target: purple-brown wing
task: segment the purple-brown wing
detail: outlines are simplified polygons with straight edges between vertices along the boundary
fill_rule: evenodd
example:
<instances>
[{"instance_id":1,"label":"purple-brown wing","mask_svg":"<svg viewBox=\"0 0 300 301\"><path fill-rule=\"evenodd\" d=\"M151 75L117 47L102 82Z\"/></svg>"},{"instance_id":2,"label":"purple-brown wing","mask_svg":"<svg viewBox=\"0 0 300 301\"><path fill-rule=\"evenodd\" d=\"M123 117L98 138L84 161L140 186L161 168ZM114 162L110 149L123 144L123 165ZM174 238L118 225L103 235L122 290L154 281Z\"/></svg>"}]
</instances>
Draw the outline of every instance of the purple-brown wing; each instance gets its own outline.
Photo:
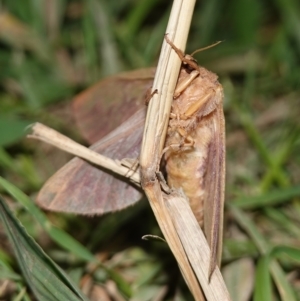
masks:
<instances>
[{"instance_id":1,"label":"purple-brown wing","mask_svg":"<svg viewBox=\"0 0 300 301\"><path fill-rule=\"evenodd\" d=\"M53 175L45 184L39 193L37 198L37 202L41 207L53 211L92 215L101 214L107 212L120 210L137 202L142 196L141 191L133 185L109 171L97 167L79 158L74 158ZM145 119L146 108L144 107L113 131L98 142L91 146L91 149L113 159L119 159L127 158L138 159L139 157Z\"/></svg>"},{"instance_id":2,"label":"purple-brown wing","mask_svg":"<svg viewBox=\"0 0 300 301\"><path fill-rule=\"evenodd\" d=\"M220 267L223 241L223 219L224 203L225 181L225 122L222 103L221 103L212 114L210 124L212 131L211 130L213 137L209 145L206 176L204 182L204 190L207 192L204 206L206 211L204 217L204 228L211 250L211 273L217 263Z\"/></svg>"},{"instance_id":3,"label":"purple-brown wing","mask_svg":"<svg viewBox=\"0 0 300 301\"><path fill-rule=\"evenodd\" d=\"M125 121L137 111L145 106L145 96L147 89L151 87L154 78L155 68L148 68L131 71L118 74L103 80L81 93L74 99L73 106L73 110L77 125L85 139L92 144L99 140Z\"/></svg>"}]
</instances>

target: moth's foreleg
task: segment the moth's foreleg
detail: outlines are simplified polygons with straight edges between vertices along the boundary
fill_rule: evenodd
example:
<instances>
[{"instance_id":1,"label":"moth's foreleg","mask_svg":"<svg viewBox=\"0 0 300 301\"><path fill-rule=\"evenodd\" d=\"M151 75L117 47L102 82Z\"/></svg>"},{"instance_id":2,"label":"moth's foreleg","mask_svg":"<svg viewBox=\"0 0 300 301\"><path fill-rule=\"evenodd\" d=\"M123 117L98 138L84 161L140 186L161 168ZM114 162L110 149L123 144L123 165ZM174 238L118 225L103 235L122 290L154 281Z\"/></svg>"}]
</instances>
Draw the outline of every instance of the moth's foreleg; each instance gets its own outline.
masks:
<instances>
[{"instance_id":1,"label":"moth's foreleg","mask_svg":"<svg viewBox=\"0 0 300 301\"><path fill-rule=\"evenodd\" d=\"M146 92L145 97L144 96L145 101L144 101L146 106L148 106L149 103L153 96L158 93L158 91L156 88L153 92L152 89L152 87L149 87Z\"/></svg>"},{"instance_id":2,"label":"moth's foreleg","mask_svg":"<svg viewBox=\"0 0 300 301\"><path fill-rule=\"evenodd\" d=\"M168 44L172 47L179 57L180 59L186 67L188 67L189 70L199 70L199 67L196 60L190 55L188 55L184 54L184 52L175 46L173 42L169 39L167 34L165 34L165 39Z\"/></svg>"},{"instance_id":3,"label":"moth's foreleg","mask_svg":"<svg viewBox=\"0 0 300 301\"><path fill-rule=\"evenodd\" d=\"M199 74L199 71L197 70L193 70L189 75L189 76L184 79L186 80L181 81L176 87L173 97L174 99L178 98L183 91L186 90L186 89Z\"/></svg>"},{"instance_id":4,"label":"moth's foreleg","mask_svg":"<svg viewBox=\"0 0 300 301\"><path fill-rule=\"evenodd\" d=\"M220 102L220 93L222 93L223 92L218 89L214 90L215 89L211 89L210 92L201 98L198 99L189 106L183 114L182 113L181 119L186 119L190 118L194 115L195 117L195 113L198 116L205 116L213 112L218 106Z\"/></svg>"}]
</instances>

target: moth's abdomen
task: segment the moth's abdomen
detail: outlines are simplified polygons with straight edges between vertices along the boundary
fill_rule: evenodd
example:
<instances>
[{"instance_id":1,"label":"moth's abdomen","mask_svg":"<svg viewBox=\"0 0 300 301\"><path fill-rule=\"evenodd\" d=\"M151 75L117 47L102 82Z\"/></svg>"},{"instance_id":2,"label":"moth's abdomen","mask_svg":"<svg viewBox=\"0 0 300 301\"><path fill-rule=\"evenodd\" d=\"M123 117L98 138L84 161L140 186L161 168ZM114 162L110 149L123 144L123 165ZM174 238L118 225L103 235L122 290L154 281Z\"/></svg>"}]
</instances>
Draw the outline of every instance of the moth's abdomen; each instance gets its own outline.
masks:
<instances>
[{"instance_id":1,"label":"moth's abdomen","mask_svg":"<svg viewBox=\"0 0 300 301\"><path fill-rule=\"evenodd\" d=\"M211 138L211 129L202 124L201 127L194 130L190 135L194 141L194 145L186 150L175 151L171 149L167 152L165 157L166 161L166 168L168 179L168 185L172 188L182 188L190 203L191 208L200 226L203 227L203 215L204 201L206 194L204 187L204 181L207 170L207 159L209 146ZM166 145L168 146L180 143L182 139L179 135L175 135L167 137Z\"/></svg>"}]
</instances>

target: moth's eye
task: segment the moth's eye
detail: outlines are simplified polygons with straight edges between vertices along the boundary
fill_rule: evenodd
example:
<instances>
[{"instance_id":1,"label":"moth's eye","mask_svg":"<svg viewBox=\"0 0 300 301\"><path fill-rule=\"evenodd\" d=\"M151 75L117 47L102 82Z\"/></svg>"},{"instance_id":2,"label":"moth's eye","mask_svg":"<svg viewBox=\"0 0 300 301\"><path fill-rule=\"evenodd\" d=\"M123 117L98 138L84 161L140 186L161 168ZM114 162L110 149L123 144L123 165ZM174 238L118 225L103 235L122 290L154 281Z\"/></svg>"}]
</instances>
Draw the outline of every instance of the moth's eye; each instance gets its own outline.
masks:
<instances>
[{"instance_id":1,"label":"moth's eye","mask_svg":"<svg viewBox=\"0 0 300 301\"><path fill-rule=\"evenodd\" d=\"M190 64L186 63L184 63L184 67L187 73L189 74L193 71L195 70Z\"/></svg>"}]
</instances>

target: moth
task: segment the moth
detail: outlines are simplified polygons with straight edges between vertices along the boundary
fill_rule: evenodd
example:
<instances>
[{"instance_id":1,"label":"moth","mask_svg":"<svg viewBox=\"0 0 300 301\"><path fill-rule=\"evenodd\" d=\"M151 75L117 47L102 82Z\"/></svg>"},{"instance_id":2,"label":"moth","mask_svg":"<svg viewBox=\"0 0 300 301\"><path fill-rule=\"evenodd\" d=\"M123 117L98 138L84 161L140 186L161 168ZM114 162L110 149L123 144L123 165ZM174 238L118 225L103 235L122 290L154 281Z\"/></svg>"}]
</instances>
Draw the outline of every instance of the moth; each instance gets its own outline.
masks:
<instances>
[{"instance_id":1,"label":"moth","mask_svg":"<svg viewBox=\"0 0 300 301\"><path fill-rule=\"evenodd\" d=\"M191 56L186 56L169 41L166 36L167 41L178 54L183 63L174 95L163 160L170 188L182 188L188 198L192 209L198 222L204 229L212 254L214 265L221 257L224 193L225 155L225 129L223 111L223 90L217 79L216 75L199 66ZM97 139L101 139L90 147L103 155L118 160L125 158L138 159L142 139L146 108L144 102L145 91L150 87L153 79L154 69L126 73L120 76L110 78L98 84L80 95L75 99L73 107L77 121L85 137L93 144ZM74 158L50 178L38 194L37 202L40 206L49 210L79 214L94 215L119 210L134 204L142 197L142 191L136 187L108 171L95 166L79 158ZM113 126L110 122L116 118L124 122L112 132Z\"/></svg>"},{"instance_id":2,"label":"moth","mask_svg":"<svg viewBox=\"0 0 300 301\"><path fill-rule=\"evenodd\" d=\"M166 35L166 40L177 53L183 62L178 81L174 94L166 142L165 156L168 185L175 188L182 188L189 201L192 210L199 224L203 228L211 250L211 274L217 262L221 263L221 258L223 234L223 216L225 181L225 122L223 110L223 90L218 80L217 75L198 65L191 55L186 55L171 42Z\"/></svg>"}]
</instances>

